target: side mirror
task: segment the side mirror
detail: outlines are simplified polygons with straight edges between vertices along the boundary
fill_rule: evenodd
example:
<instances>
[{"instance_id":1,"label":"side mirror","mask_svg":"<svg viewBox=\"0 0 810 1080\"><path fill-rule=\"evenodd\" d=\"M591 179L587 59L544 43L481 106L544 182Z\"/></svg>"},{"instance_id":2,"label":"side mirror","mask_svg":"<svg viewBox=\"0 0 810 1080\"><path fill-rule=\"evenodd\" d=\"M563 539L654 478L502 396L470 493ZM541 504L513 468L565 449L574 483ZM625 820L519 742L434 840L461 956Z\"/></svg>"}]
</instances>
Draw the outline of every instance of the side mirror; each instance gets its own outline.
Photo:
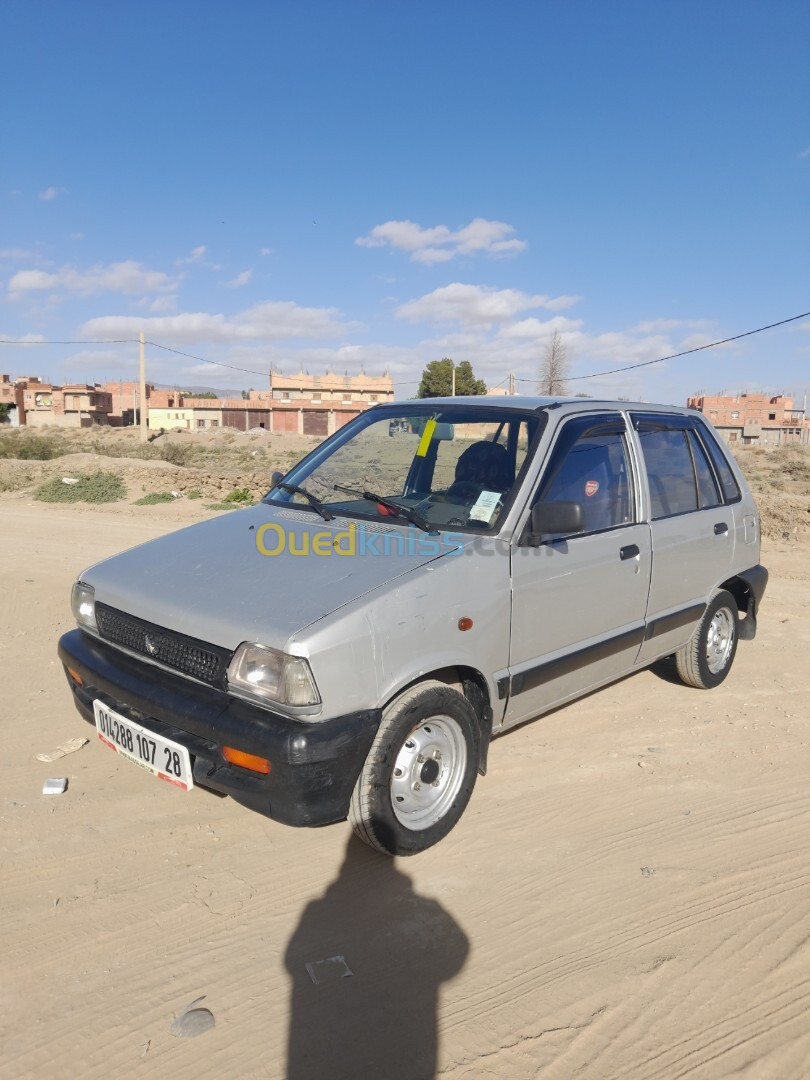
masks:
<instances>
[{"instance_id":1,"label":"side mirror","mask_svg":"<svg viewBox=\"0 0 810 1080\"><path fill-rule=\"evenodd\" d=\"M284 474L276 469L271 475L271 490L277 486L279 482L283 479Z\"/></svg>"},{"instance_id":2,"label":"side mirror","mask_svg":"<svg viewBox=\"0 0 810 1080\"><path fill-rule=\"evenodd\" d=\"M528 541L533 546L538 546L542 537L568 535L583 532L585 527L583 509L580 503L572 501L560 501L556 502L540 502L534 505L531 512Z\"/></svg>"}]
</instances>

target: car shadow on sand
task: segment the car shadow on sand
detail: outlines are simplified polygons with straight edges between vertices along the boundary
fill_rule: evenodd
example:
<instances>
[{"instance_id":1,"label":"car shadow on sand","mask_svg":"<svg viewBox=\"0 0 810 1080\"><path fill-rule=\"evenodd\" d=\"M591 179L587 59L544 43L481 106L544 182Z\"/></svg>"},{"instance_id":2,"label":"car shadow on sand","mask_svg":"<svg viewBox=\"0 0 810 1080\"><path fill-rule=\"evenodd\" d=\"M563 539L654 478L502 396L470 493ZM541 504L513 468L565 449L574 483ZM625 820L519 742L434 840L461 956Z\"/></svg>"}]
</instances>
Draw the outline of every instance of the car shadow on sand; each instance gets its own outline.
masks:
<instances>
[{"instance_id":1,"label":"car shadow on sand","mask_svg":"<svg viewBox=\"0 0 810 1080\"><path fill-rule=\"evenodd\" d=\"M409 877L398 868L402 863L377 854L353 837L349 840L340 873L321 896L308 904L286 949L285 962L292 984L286 1076L290 1080L315 1080L321 1076L336 1080L398 1080L429 1080L436 1075L438 1044L437 1011L440 987L463 968L469 952L469 940L450 914L436 900L417 894Z\"/></svg>"}]
</instances>

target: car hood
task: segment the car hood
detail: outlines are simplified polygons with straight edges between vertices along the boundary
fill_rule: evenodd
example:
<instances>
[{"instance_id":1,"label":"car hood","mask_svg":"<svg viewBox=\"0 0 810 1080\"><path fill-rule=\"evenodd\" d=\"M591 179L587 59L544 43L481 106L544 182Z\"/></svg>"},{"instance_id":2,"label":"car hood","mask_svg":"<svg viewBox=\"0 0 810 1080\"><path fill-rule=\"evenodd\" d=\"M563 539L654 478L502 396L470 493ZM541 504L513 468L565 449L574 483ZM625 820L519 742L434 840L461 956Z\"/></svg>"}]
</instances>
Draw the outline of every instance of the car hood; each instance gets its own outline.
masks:
<instances>
[{"instance_id":1,"label":"car hood","mask_svg":"<svg viewBox=\"0 0 810 1080\"><path fill-rule=\"evenodd\" d=\"M413 529L339 518L328 522L311 512L261 504L177 531L124 552L87 569L81 578L95 588L97 600L150 622L230 650L249 639L281 649L293 634L376 588L459 548L461 539L431 536ZM313 548L313 540L325 554L299 554ZM261 554L256 538L268 552L279 549L277 554ZM354 553L339 554L334 550L350 551L354 535Z\"/></svg>"}]
</instances>

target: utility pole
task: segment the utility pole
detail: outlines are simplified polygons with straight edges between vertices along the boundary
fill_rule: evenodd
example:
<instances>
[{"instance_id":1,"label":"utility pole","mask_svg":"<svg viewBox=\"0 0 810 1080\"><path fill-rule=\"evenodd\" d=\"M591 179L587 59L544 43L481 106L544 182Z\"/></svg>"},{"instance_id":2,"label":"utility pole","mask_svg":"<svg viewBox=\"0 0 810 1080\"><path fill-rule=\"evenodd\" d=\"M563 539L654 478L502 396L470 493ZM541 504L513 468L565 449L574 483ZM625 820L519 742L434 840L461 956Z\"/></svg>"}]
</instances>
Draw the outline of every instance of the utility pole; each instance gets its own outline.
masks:
<instances>
[{"instance_id":1,"label":"utility pole","mask_svg":"<svg viewBox=\"0 0 810 1080\"><path fill-rule=\"evenodd\" d=\"M451 360L451 396L456 396L455 362Z\"/></svg>"},{"instance_id":2,"label":"utility pole","mask_svg":"<svg viewBox=\"0 0 810 1080\"><path fill-rule=\"evenodd\" d=\"M515 393L515 374L510 372L508 382L508 394L514 397Z\"/></svg>"},{"instance_id":3,"label":"utility pole","mask_svg":"<svg viewBox=\"0 0 810 1080\"><path fill-rule=\"evenodd\" d=\"M145 340L143 330L139 335L139 359L140 401L140 442L146 442L148 438L147 427L146 391L145 368Z\"/></svg>"}]
</instances>

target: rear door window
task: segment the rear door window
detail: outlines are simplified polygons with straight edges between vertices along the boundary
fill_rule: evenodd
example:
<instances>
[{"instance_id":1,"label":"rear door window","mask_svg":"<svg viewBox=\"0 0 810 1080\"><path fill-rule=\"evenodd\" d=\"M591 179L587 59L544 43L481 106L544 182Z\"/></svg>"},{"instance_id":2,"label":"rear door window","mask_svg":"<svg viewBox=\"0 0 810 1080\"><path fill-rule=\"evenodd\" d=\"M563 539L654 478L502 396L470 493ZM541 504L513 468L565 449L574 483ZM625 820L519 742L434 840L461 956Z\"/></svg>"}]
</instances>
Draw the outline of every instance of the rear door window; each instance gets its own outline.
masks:
<instances>
[{"instance_id":1,"label":"rear door window","mask_svg":"<svg viewBox=\"0 0 810 1080\"><path fill-rule=\"evenodd\" d=\"M687 431L663 429L639 430L639 432L649 483L651 503L651 518L655 520L698 510L698 494L692 457L687 440Z\"/></svg>"}]
</instances>

